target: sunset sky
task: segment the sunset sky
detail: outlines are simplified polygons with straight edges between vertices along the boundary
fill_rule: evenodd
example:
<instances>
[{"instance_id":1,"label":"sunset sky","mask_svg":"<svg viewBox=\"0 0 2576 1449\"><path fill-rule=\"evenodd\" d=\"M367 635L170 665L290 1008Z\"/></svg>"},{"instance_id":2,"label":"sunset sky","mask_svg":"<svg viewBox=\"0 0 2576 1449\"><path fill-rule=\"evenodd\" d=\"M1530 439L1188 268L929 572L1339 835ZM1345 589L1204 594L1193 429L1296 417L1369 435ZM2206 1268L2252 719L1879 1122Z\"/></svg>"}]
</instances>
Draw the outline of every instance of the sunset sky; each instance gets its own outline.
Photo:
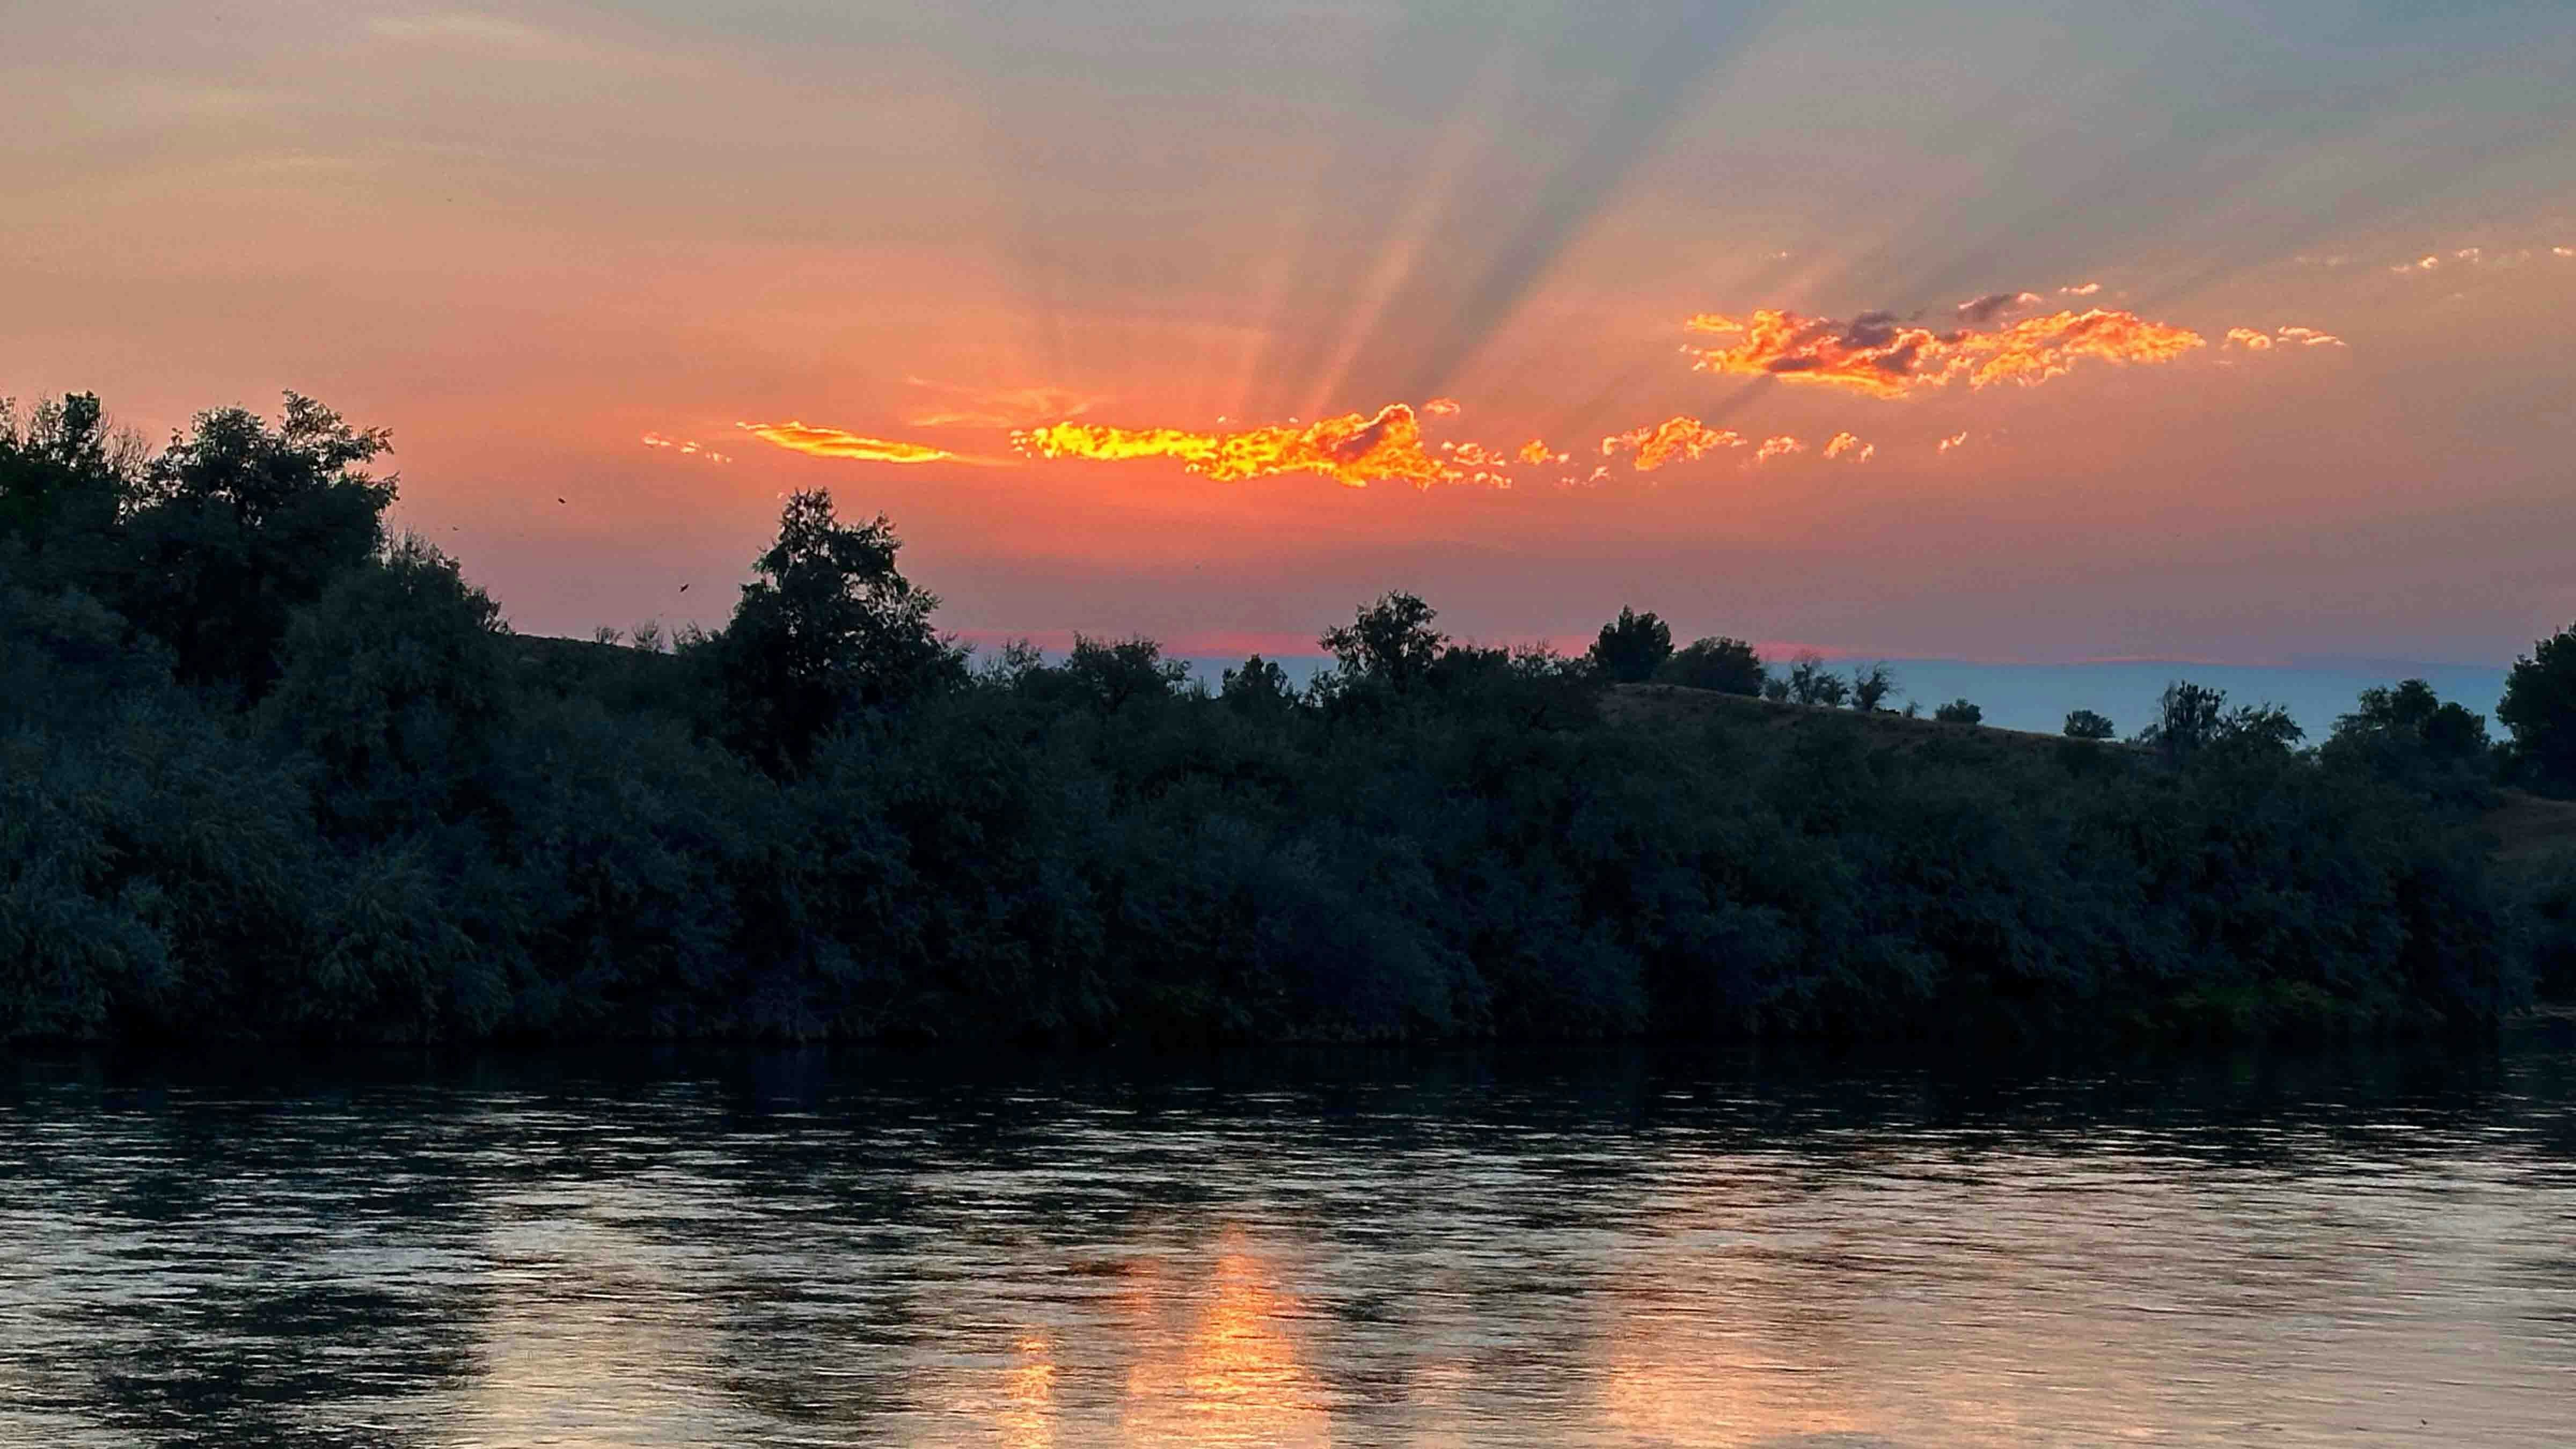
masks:
<instances>
[{"instance_id":1,"label":"sunset sky","mask_svg":"<svg viewBox=\"0 0 2576 1449\"><path fill-rule=\"evenodd\" d=\"M787 489L829 487L847 514L889 513L946 626L974 637L1143 632L1186 652L1311 651L1315 631L1386 587L1423 593L1462 636L1573 641L1628 602L1703 632L1842 653L2011 660L2384 658L2491 663L2576 617L2576 27L2565 0L2165 5L1253 0L424 6L356 0L138 2L13 11L0 62L0 395L97 390L116 419L159 440L197 408L306 393L395 436L400 522L456 553L526 632L723 616Z\"/></svg>"}]
</instances>

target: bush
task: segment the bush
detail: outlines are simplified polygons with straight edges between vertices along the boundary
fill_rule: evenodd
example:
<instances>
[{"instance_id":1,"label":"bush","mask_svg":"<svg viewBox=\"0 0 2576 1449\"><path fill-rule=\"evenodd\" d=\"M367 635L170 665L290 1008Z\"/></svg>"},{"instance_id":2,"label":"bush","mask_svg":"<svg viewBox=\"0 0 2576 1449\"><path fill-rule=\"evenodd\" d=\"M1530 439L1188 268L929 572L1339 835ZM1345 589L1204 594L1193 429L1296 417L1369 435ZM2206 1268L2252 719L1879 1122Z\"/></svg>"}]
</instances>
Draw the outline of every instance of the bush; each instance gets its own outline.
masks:
<instances>
[{"instance_id":1,"label":"bush","mask_svg":"<svg viewBox=\"0 0 2576 1449\"><path fill-rule=\"evenodd\" d=\"M1659 682L1749 697L1763 694L1768 677L1762 660L1753 646L1742 640L1724 636L1697 640L1665 661L1655 674Z\"/></svg>"},{"instance_id":2,"label":"bush","mask_svg":"<svg viewBox=\"0 0 2576 1449\"><path fill-rule=\"evenodd\" d=\"M2087 709L2076 709L2064 717L2063 736L2073 740L2102 741L2112 739L2116 734L2116 726L2108 717Z\"/></svg>"},{"instance_id":3,"label":"bush","mask_svg":"<svg viewBox=\"0 0 2576 1449\"><path fill-rule=\"evenodd\" d=\"M1937 707L1933 717L1943 723L1975 725L1982 723L1982 708L1967 699L1960 698Z\"/></svg>"}]
</instances>

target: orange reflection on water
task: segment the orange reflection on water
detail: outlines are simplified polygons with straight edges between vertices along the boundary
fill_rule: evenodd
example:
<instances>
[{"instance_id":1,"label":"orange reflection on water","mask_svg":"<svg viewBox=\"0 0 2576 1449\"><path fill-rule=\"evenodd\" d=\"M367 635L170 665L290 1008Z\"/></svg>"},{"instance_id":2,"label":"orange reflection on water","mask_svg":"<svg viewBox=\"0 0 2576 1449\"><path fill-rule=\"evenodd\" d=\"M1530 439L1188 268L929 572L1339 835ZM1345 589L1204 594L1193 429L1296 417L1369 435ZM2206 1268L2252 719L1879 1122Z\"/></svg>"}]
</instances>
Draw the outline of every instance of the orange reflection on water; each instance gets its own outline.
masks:
<instances>
[{"instance_id":1,"label":"orange reflection on water","mask_svg":"<svg viewBox=\"0 0 2576 1449\"><path fill-rule=\"evenodd\" d=\"M1122 1418L1128 1437L1135 1443L1322 1445L1333 1442L1324 1388L1303 1362L1296 1334L1302 1305L1278 1287L1276 1275L1237 1233L1230 1231L1222 1242L1209 1285L1179 1332L1165 1332L1161 1320L1143 1325L1149 1334L1128 1374ZM1168 1319L1171 1305L1165 1302L1155 1320Z\"/></svg>"},{"instance_id":2,"label":"orange reflection on water","mask_svg":"<svg viewBox=\"0 0 2576 1449\"><path fill-rule=\"evenodd\" d=\"M1050 1342L1041 1334L1028 1334L1017 1341L1015 1364L1005 1372L998 1420L1001 1442L1010 1449L1052 1449L1056 1442L1055 1382L1057 1373Z\"/></svg>"}]
</instances>

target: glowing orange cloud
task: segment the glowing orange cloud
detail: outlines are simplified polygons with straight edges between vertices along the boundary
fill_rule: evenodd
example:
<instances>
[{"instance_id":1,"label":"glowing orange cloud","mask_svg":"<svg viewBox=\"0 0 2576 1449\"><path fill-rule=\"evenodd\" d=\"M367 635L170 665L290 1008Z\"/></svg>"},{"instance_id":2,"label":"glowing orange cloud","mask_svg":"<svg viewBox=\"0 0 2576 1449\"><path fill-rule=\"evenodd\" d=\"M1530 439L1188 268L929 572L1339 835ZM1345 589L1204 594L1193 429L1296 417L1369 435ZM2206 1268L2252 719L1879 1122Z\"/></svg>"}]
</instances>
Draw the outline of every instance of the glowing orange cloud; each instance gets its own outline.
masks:
<instances>
[{"instance_id":1,"label":"glowing orange cloud","mask_svg":"<svg viewBox=\"0 0 2576 1449\"><path fill-rule=\"evenodd\" d=\"M1518 460L1527 464L1538 465L1552 462L1561 463L1570 461L1570 455L1551 450L1544 441L1535 439L1521 446L1517 453Z\"/></svg>"},{"instance_id":2,"label":"glowing orange cloud","mask_svg":"<svg viewBox=\"0 0 2576 1449\"><path fill-rule=\"evenodd\" d=\"M1845 387L1883 398L1899 398L1964 379L1972 389L2007 380L2029 387L2066 373L2081 358L2144 363L2167 362L2205 343L2197 333L2115 310L2066 311L2030 318L1990 332L1967 329L1945 333L1901 322L1886 312L1865 313L1847 322L1805 317L1785 310L1764 309L1743 321L1709 313L1691 318L1686 325L1695 332L1743 335L1736 345L1693 349L1696 370L1770 377Z\"/></svg>"},{"instance_id":3,"label":"glowing orange cloud","mask_svg":"<svg viewBox=\"0 0 2576 1449\"><path fill-rule=\"evenodd\" d=\"M2081 284L2060 287L2058 291L2063 294L2078 296L2093 296L2102 290L2102 284L2096 281L2089 281Z\"/></svg>"},{"instance_id":4,"label":"glowing orange cloud","mask_svg":"<svg viewBox=\"0 0 2576 1449\"><path fill-rule=\"evenodd\" d=\"M1713 429L1688 416L1676 416L1663 423L1603 438L1600 451L1606 457L1625 451L1633 453L1632 468L1639 472L1651 472L1675 460L1695 460L1716 447L1744 447L1746 440L1731 430Z\"/></svg>"},{"instance_id":5,"label":"glowing orange cloud","mask_svg":"<svg viewBox=\"0 0 2576 1449\"><path fill-rule=\"evenodd\" d=\"M1875 445L1865 443L1849 430L1837 433L1824 447L1823 456L1829 460L1839 458L1849 454L1855 462L1867 462L1875 455Z\"/></svg>"},{"instance_id":6,"label":"glowing orange cloud","mask_svg":"<svg viewBox=\"0 0 2576 1449\"><path fill-rule=\"evenodd\" d=\"M1798 453L1805 450L1805 444L1794 437L1784 435L1767 438L1756 451L1755 460L1756 464L1768 461L1773 458Z\"/></svg>"},{"instance_id":7,"label":"glowing orange cloud","mask_svg":"<svg viewBox=\"0 0 2576 1449\"><path fill-rule=\"evenodd\" d=\"M834 428L810 426L796 420L781 424L739 422L736 426L775 446L812 456L851 461L870 461L910 465L949 459L955 456L947 451L925 445L871 438Z\"/></svg>"},{"instance_id":8,"label":"glowing orange cloud","mask_svg":"<svg viewBox=\"0 0 2576 1449\"><path fill-rule=\"evenodd\" d=\"M1422 410L1425 415L1439 417L1455 416L1461 412L1461 405L1456 399L1445 397L1434 397L1425 402Z\"/></svg>"},{"instance_id":9,"label":"glowing orange cloud","mask_svg":"<svg viewBox=\"0 0 2576 1449\"><path fill-rule=\"evenodd\" d=\"M1969 436L1968 432L1963 431L1939 440L1936 451L1943 454L1965 445Z\"/></svg>"},{"instance_id":10,"label":"glowing orange cloud","mask_svg":"<svg viewBox=\"0 0 2576 1449\"><path fill-rule=\"evenodd\" d=\"M2230 328L2226 335L2226 345L2239 346L2252 351L2271 350L2275 345L2310 347L2347 345L2341 338L2314 328L2287 325L2267 334L2259 329L2240 327Z\"/></svg>"},{"instance_id":11,"label":"glowing orange cloud","mask_svg":"<svg viewBox=\"0 0 2576 1449\"><path fill-rule=\"evenodd\" d=\"M697 442L667 438L657 433L648 433L639 440L647 447L670 450L686 455L698 456L711 463L723 464L731 461L728 455L701 447Z\"/></svg>"},{"instance_id":12,"label":"glowing orange cloud","mask_svg":"<svg viewBox=\"0 0 2576 1449\"><path fill-rule=\"evenodd\" d=\"M1014 446L1039 457L1111 460L1165 457L1180 459L1187 471L1221 482L1300 472L1316 473L1352 488L1383 480L1404 481L1424 489L1443 480L1507 485L1509 480L1491 472L1463 471L1435 457L1424 449L1418 418L1410 406L1396 402L1367 417L1355 413L1305 426L1271 426L1221 434L1206 434L1166 428L1132 429L1065 422L1011 433ZM1478 448L1475 465L1489 461Z\"/></svg>"}]
</instances>

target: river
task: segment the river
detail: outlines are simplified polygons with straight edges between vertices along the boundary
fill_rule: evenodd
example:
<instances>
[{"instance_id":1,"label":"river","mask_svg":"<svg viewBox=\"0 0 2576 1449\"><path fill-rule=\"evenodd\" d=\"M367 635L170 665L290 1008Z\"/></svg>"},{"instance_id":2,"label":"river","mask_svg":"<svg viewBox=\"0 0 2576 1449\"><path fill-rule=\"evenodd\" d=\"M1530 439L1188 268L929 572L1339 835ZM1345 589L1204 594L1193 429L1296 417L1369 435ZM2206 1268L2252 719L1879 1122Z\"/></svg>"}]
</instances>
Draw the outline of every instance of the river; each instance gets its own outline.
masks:
<instances>
[{"instance_id":1,"label":"river","mask_svg":"<svg viewBox=\"0 0 2576 1449\"><path fill-rule=\"evenodd\" d=\"M1792 1055L1254 1053L1187 1063L1038 1058L974 1066L862 1052L691 1053L156 1065L71 1058L0 1062L0 1445L1648 1445L2565 1444L2576 1426L2576 1049L2526 1032L2498 1049L2262 1055L2157 1063L1863 1063Z\"/></svg>"}]
</instances>

